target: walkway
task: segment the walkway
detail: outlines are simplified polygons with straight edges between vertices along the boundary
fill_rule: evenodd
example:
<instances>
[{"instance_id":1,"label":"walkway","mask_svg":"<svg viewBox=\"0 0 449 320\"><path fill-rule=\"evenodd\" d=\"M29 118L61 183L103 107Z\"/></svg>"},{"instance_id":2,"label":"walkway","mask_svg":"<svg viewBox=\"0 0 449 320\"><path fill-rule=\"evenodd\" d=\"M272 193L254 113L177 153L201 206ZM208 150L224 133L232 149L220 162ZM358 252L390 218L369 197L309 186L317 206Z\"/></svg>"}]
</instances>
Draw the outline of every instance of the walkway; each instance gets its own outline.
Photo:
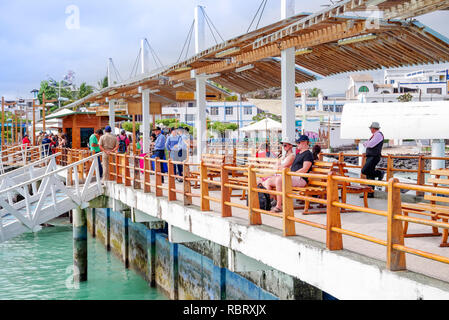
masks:
<instances>
[{"instance_id":1,"label":"walkway","mask_svg":"<svg viewBox=\"0 0 449 320\"><path fill-rule=\"evenodd\" d=\"M75 169L79 166L89 162L96 164L99 155L95 155L61 168L56 165L56 158L61 154L56 154L0 176L0 242L6 241L27 231L37 232L41 229L40 225L69 211L79 206L87 207L89 202L103 193L103 188L100 180L95 178L99 176L98 165L91 165L85 181L80 181L80 173ZM63 177L70 178L75 181L75 186L71 187L63 183Z\"/></svg>"}]
</instances>

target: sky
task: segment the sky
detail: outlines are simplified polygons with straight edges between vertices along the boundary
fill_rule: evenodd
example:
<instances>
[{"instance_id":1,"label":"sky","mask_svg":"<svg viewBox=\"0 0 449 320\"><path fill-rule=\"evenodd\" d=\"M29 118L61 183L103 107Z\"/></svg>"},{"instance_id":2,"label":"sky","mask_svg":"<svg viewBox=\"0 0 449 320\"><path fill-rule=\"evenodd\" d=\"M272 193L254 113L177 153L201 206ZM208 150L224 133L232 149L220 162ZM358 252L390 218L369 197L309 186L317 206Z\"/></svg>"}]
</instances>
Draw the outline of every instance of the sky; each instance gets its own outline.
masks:
<instances>
[{"instance_id":1,"label":"sky","mask_svg":"<svg viewBox=\"0 0 449 320\"><path fill-rule=\"evenodd\" d=\"M98 81L106 75L108 57L112 58L121 76L125 80L129 78L140 48L140 39L146 38L165 66L177 61L193 20L195 6L199 4L204 5L206 12L221 35L225 40L245 33L262 0L88 0L38 0L0 0L0 94L7 99L28 98L32 97L31 90L39 88L41 80L46 80L50 76L59 82L71 69L75 74L75 84L85 82L96 87ZM301 85L299 87L319 87L327 94L344 93L348 84L348 75L344 74ZM449 26L446 22L449 16L449 11L433 13L421 16L418 20L449 38ZM259 28L280 20L280 0L268 0ZM323 5L330 4L329 0L295 0L296 13L305 12L314 12L324 9ZM209 47L215 44L214 38L206 31L206 41ZM382 76L382 72L372 72L373 76L378 79ZM193 39L189 54L193 54ZM150 69L158 67L153 61Z\"/></svg>"}]
</instances>

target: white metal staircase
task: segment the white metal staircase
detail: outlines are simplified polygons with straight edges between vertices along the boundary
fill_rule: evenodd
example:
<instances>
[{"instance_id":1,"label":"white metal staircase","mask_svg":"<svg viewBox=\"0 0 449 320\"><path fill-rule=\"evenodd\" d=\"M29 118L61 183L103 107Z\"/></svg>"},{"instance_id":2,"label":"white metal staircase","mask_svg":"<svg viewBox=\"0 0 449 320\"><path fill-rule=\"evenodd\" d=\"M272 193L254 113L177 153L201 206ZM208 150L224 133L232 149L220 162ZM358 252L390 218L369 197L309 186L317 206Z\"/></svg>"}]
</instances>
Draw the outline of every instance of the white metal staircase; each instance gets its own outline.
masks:
<instances>
[{"instance_id":1,"label":"white metal staircase","mask_svg":"<svg viewBox=\"0 0 449 320\"><path fill-rule=\"evenodd\" d=\"M27 231L37 232L41 229L40 225L77 207L87 207L89 202L103 193L99 172L99 158L101 154L94 155L64 167L58 168L55 158L61 154L55 154L33 163L0 176L0 242L6 241ZM78 167L86 163L92 163L85 181L80 181ZM68 185L69 180L75 182L73 187Z\"/></svg>"}]
</instances>

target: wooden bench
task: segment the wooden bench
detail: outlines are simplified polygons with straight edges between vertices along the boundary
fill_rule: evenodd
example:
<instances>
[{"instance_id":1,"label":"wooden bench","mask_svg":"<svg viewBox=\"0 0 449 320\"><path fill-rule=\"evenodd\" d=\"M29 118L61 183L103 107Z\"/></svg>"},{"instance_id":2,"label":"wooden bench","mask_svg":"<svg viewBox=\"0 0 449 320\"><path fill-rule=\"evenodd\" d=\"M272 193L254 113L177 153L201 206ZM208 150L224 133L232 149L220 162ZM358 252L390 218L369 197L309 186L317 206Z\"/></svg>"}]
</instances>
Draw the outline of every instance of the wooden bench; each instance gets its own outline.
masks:
<instances>
[{"instance_id":1,"label":"wooden bench","mask_svg":"<svg viewBox=\"0 0 449 320\"><path fill-rule=\"evenodd\" d=\"M412 203L402 203L402 211L406 216L410 213L418 214L427 216L436 221L440 219L444 222L448 222L449 218L449 205L437 204L437 202L442 203L449 203L449 197L442 196L435 193L425 194L423 199L430 202ZM440 234L437 227L432 227L432 233L426 233L408 234L408 222L404 222L404 237L409 237L442 236L440 247L449 247L448 240L448 230L444 229L442 234ZM439 170L433 170L429 173L435 176L435 178L429 178L427 182L431 183L435 187L449 188L449 169L441 169Z\"/></svg>"},{"instance_id":2,"label":"wooden bench","mask_svg":"<svg viewBox=\"0 0 449 320\"><path fill-rule=\"evenodd\" d=\"M223 155L207 154L203 154L201 158L201 162L206 166L211 166L207 171L207 175L208 179L213 180L213 179L221 176L221 172L219 168L216 167L222 167L225 163L225 156ZM199 178L200 176L200 172L198 171L191 171L190 174L192 178ZM195 183L194 187L195 189L199 188L199 184L196 180Z\"/></svg>"},{"instance_id":3,"label":"wooden bench","mask_svg":"<svg viewBox=\"0 0 449 320\"><path fill-rule=\"evenodd\" d=\"M293 192L303 196L312 197L317 197L325 199L327 192L327 183L326 179L316 178L308 178L308 184L304 187L293 187ZM336 167L337 163L333 162L318 161L314 161L310 174L327 175L332 171L336 171ZM323 213L327 212L322 210L316 211L310 211L310 201L306 200L305 199L303 207L295 207L295 209L304 209L303 213L304 215L311 214ZM319 206L321 208L325 206Z\"/></svg>"},{"instance_id":4,"label":"wooden bench","mask_svg":"<svg viewBox=\"0 0 449 320\"><path fill-rule=\"evenodd\" d=\"M309 196L314 196L325 197L327 183L318 179L309 178L309 182L307 186L303 188L294 188L292 189L302 195ZM273 158L258 158L250 157L248 160L248 164L258 169L272 169L276 168L279 159ZM326 175L332 171L338 171L336 163L321 161L315 161L310 173L322 174ZM305 200L304 206L296 206L295 209L304 209L304 214L319 213L323 213L323 211L317 212L310 212L310 202ZM235 184L243 185L247 186L247 177L234 179L230 178L230 181ZM265 177L272 176L272 174L258 174L258 177ZM246 197L246 192L243 191L241 199L243 201Z\"/></svg>"},{"instance_id":5,"label":"wooden bench","mask_svg":"<svg viewBox=\"0 0 449 320\"><path fill-rule=\"evenodd\" d=\"M247 157L247 166L252 166L257 169L275 169L279 162L279 158L267 158L251 157ZM229 180L231 183L243 186L247 186L248 182L248 177L246 172L242 176L236 177L230 177ZM246 190L242 190L242 194L236 195L230 195L233 196L240 196L241 201L246 199ZM258 174L258 177L267 177L273 174Z\"/></svg>"},{"instance_id":6,"label":"wooden bench","mask_svg":"<svg viewBox=\"0 0 449 320\"><path fill-rule=\"evenodd\" d=\"M371 186L363 185L357 185L347 182L340 182L339 187L341 190L341 197L342 203L346 203L347 198L347 194L363 194L364 198L364 207L368 208L368 194L375 192ZM347 176L348 171L345 167L345 162L337 162L338 170L338 174L342 176ZM342 212L349 211L345 209L342 209Z\"/></svg>"}]
</instances>

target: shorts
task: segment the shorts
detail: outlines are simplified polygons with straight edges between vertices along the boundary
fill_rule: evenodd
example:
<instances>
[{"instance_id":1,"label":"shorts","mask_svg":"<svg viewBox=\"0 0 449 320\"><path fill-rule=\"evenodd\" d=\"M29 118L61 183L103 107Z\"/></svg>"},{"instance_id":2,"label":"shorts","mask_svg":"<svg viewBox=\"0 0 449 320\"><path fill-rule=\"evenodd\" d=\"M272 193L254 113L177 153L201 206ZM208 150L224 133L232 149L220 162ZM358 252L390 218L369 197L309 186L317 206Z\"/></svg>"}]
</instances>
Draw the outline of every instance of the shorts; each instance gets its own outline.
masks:
<instances>
[{"instance_id":1,"label":"shorts","mask_svg":"<svg viewBox=\"0 0 449 320\"><path fill-rule=\"evenodd\" d=\"M307 181L305 180L301 177L296 176L292 176L292 187L305 187L307 185Z\"/></svg>"}]
</instances>

